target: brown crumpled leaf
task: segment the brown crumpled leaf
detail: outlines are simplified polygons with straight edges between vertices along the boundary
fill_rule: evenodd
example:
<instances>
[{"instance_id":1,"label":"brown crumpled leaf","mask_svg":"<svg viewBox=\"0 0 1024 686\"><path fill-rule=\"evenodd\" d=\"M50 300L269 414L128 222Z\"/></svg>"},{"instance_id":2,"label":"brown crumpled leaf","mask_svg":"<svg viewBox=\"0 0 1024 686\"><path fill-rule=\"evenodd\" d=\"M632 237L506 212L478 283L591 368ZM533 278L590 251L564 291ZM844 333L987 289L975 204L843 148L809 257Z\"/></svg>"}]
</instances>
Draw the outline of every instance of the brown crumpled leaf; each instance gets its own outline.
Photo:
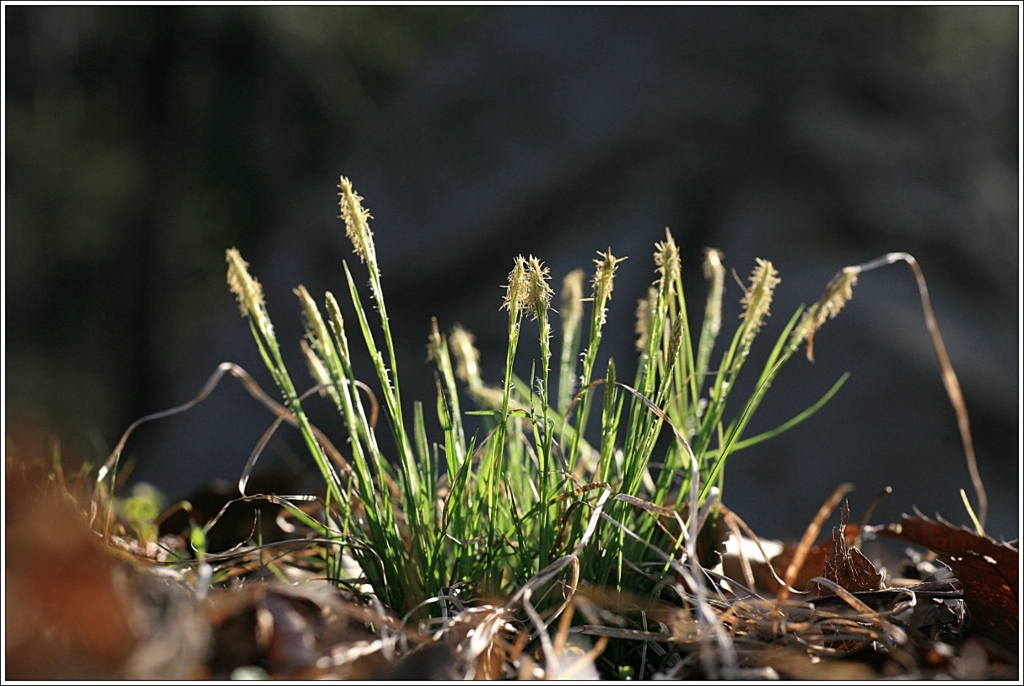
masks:
<instances>
[{"instance_id":1,"label":"brown crumpled leaf","mask_svg":"<svg viewBox=\"0 0 1024 686\"><path fill-rule=\"evenodd\" d=\"M877 535L896 539L928 548L935 553L942 562L950 567L963 586L964 600L971 617L971 625L984 635L1016 653L1018 652L1018 618L1019 614L1018 585L1019 551L1011 546L954 526L942 520L934 521L920 515L913 517L904 515L899 522L878 530Z\"/></svg>"},{"instance_id":2,"label":"brown crumpled leaf","mask_svg":"<svg viewBox=\"0 0 1024 686\"><path fill-rule=\"evenodd\" d=\"M878 573L871 561L856 548L847 544L845 533L848 524L849 514L848 501L844 501L841 511L841 524L833 529L832 542L829 556L823 567L823 576L849 591L855 593L879 590L882 580L882 575ZM834 591L827 587L819 586L819 596L835 595Z\"/></svg>"},{"instance_id":3,"label":"brown crumpled leaf","mask_svg":"<svg viewBox=\"0 0 1024 686\"><path fill-rule=\"evenodd\" d=\"M793 583L795 589L805 589L814 577L823 576L825 565L829 558L831 547L830 539L823 539L811 547L802 564ZM749 562L757 590L777 595L782 585L773 576L766 563L751 559ZM780 552L771 558L771 565L779 575L784 574L794 557L797 545L788 542ZM733 556L726 556L723 560L726 576L742 581L743 577L738 560ZM861 531L858 525L847 525L842 535L846 544L852 544Z\"/></svg>"}]
</instances>

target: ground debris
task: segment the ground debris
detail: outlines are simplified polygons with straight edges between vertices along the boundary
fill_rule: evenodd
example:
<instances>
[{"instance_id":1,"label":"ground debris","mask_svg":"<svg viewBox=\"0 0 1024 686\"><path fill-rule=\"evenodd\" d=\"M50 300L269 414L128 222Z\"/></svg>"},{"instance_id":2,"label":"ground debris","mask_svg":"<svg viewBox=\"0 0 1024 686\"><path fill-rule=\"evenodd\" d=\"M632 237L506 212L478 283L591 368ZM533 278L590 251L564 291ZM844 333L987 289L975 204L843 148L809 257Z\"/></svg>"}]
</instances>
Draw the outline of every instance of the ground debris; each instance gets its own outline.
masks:
<instances>
[{"instance_id":1,"label":"ground debris","mask_svg":"<svg viewBox=\"0 0 1024 686\"><path fill-rule=\"evenodd\" d=\"M891 578L852 545L861 529L842 522L805 562L808 593L794 588L787 601L760 586L761 572L727 575L703 567L705 589L672 582L654 599L580 584L548 627L502 599L478 597L468 586L441 590L439 617L405 622L354 582L348 586L327 582L323 562L330 549L314 539L282 540L261 548L250 541L206 558L213 576L174 538L141 544L122 526L106 517L102 500L82 506L44 472L8 466L6 486L6 677L12 679L229 679L243 676L292 680L621 678L838 679L910 678L1013 679L1017 676L1016 646L1004 639L1017 623L1016 549L919 516L888 527L864 530L930 547L951 569L913 557L907 568L921 578ZM554 578L552 588L567 588Z\"/></svg>"},{"instance_id":2,"label":"ground debris","mask_svg":"<svg viewBox=\"0 0 1024 686\"><path fill-rule=\"evenodd\" d=\"M1019 551L1012 546L952 525L941 520L933 521L921 515L911 517L904 515L901 522L877 529L877 535L896 539L925 547L934 552L940 561L948 566L963 585L963 593L970 616L970 625L983 635L1016 654L1019 649L1019 589L1018 585Z\"/></svg>"},{"instance_id":3,"label":"ground debris","mask_svg":"<svg viewBox=\"0 0 1024 686\"><path fill-rule=\"evenodd\" d=\"M869 559L856 547L846 544L845 531L848 524L849 514L848 500L844 502L841 512L841 524L833 530L831 550L823 568L823 576L843 588L853 593L878 590L883 579ZM835 595L834 591L826 585L819 584L819 592L820 596Z\"/></svg>"}]
</instances>

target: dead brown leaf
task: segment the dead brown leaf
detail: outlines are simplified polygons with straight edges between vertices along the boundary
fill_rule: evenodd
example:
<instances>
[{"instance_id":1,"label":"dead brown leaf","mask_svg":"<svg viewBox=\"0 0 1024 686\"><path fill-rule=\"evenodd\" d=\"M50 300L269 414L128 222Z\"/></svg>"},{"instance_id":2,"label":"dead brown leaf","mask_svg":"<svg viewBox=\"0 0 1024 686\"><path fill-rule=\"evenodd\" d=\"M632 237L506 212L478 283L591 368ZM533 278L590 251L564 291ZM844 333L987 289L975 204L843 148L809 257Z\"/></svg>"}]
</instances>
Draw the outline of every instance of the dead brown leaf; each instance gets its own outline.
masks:
<instances>
[{"instance_id":1,"label":"dead brown leaf","mask_svg":"<svg viewBox=\"0 0 1024 686\"><path fill-rule=\"evenodd\" d=\"M823 576L849 591L855 593L878 590L882 581L882 577L871 562L855 547L847 543L846 530L848 526L849 512L848 501L844 501L841 511L841 524L833 529L831 549L823 568ZM819 596L834 595L834 591L824 586L819 586Z\"/></svg>"},{"instance_id":2,"label":"dead brown leaf","mask_svg":"<svg viewBox=\"0 0 1024 686\"><path fill-rule=\"evenodd\" d=\"M904 515L900 522L878 530L878 535L922 546L934 552L942 562L950 567L963 586L964 599L971 617L971 624L984 635L1017 654L1018 648L1018 618L1019 614L1018 585L1019 551L1011 546L954 526L942 520L934 521L920 515L913 517Z\"/></svg>"}]
</instances>

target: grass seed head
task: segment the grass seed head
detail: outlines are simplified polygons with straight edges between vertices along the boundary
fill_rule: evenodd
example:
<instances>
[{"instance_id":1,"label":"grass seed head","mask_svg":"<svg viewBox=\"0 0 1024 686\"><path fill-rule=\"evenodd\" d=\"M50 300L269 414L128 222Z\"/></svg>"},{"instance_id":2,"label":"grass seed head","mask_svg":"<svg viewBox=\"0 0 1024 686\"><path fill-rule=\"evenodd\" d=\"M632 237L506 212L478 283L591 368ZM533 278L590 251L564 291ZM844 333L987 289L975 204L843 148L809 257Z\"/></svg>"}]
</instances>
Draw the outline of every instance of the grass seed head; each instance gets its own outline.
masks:
<instances>
[{"instance_id":1,"label":"grass seed head","mask_svg":"<svg viewBox=\"0 0 1024 686\"><path fill-rule=\"evenodd\" d=\"M648 288L647 297L638 300L636 312L636 317L635 332L637 336L636 345L638 352L642 352L646 350L649 340L654 308L656 306L658 291L654 286Z\"/></svg>"},{"instance_id":2,"label":"grass seed head","mask_svg":"<svg viewBox=\"0 0 1024 686\"><path fill-rule=\"evenodd\" d=\"M244 261L237 249L233 248L226 251L226 259L228 264L227 281L230 289L236 296L242 317L250 316L259 317L265 307L261 286L257 280L248 273L248 263Z\"/></svg>"},{"instance_id":3,"label":"grass seed head","mask_svg":"<svg viewBox=\"0 0 1024 686\"><path fill-rule=\"evenodd\" d=\"M583 311L582 301L583 297L582 285L584 274L582 269L575 269L564 277L561 294L560 313L566 329L571 330L575 328L582 317Z\"/></svg>"},{"instance_id":4,"label":"grass seed head","mask_svg":"<svg viewBox=\"0 0 1024 686\"><path fill-rule=\"evenodd\" d=\"M428 337L428 342L426 346L428 354L427 361L433 361L438 367L442 366L445 342L439 330L436 317L431 317L431 331Z\"/></svg>"},{"instance_id":5,"label":"grass seed head","mask_svg":"<svg viewBox=\"0 0 1024 686\"><path fill-rule=\"evenodd\" d=\"M741 316L744 320L743 339L744 343L749 343L760 329L766 317L770 314L769 310L774 290L780 281L778 273L769 261L757 258L755 267L750 278L751 285L741 300L744 310Z\"/></svg>"},{"instance_id":6,"label":"grass seed head","mask_svg":"<svg viewBox=\"0 0 1024 686\"><path fill-rule=\"evenodd\" d=\"M364 199L355 192L350 181L346 177L341 177L339 186L341 190L339 203L341 211L340 218L345 221L347 235L354 245L354 251L360 258L361 262L373 263L374 259L374 246L368 220L373 217L360 203Z\"/></svg>"},{"instance_id":7,"label":"grass seed head","mask_svg":"<svg viewBox=\"0 0 1024 686\"><path fill-rule=\"evenodd\" d=\"M706 308L705 320L707 329L712 339L719 334L721 323L721 309L722 295L724 290L725 268L722 260L723 255L720 250L712 248L705 248L705 260L703 266L705 278L711 285Z\"/></svg>"},{"instance_id":8,"label":"grass seed head","mask_svg":"<svg viewBox=\"0 0 1024 686\"><path fill-rule=\"evenodd\" d=\"M705 260L703 266L703 272L706 280L710 281L719 278L724 278L725 269L722 261L723 255L720 250L713 248L705 248Z\"/></svg>"},{"instance_id":9,"label":"grass seed head","mask_svg":"<svg viewBox=\"0 0 1024 686\"><path fill-rule=\"evenodd\" d=\"M610 298L613 289L614 275L618 264L627 258L615 258L612 254L610 248L604 253L598 252L600 259L593 260L597 266L592 282L593 294L595 300L604 301Z\"/></svg>"},{"instance_id":10,"label":"grass seed head","mask_svg":"<svg viewBox=\"0 0 1024 686\"><path fill-rule=\"evenodd\" d=\"M680 274L680 257L679 250L668 228L666 228L666 240L655 244L655 253L654 257L659 279L659 289L665 290L666 283L671 290L673 284ZM666 290L666 295L672 291Z\"/></svg>"},{"instance_id":11,"label":"grass seed head","mask_svg":"<svg viewBox=\"0 0 1024 686\"><path fill-rule=\"evenodd\" d=\"M330 325L333 334L338 344L338 352L344 360L350 359L347 338L345 332L343 320L338 303L332 293L328 291L325 295L325 304Z\"/></svg>"},{"instance_id":12,"label":"grass seed head","mask_svg":"<svg viewBox=\"0 0 1024 686\"><path fill-rule=\"evenodd\" d=\"M809 361L814 362L814 338L817 331L825 321L836 317L844 306L852 297L852 289L856 284L860 269L856 267L846 267L830 281L821 297L807 313L795 331L790 345L794 348L806 339L806 354Z\"/></svg>"},{"instance_id":13,"label":"grass seed head","mask_svg":"<svg viewBox=\"0 0 1024 686\"><path fill-rule=\"evenodd\" d=\"M844 306L852 297L852 290L857 282L857 271L852 268L846 268L832 288L827 291L827 296L821 307L818 317L819 322L823 322L827 319L835 318Z\"/></svg>"},{"instance_id":14,"label":"grass seed head","mask_svg":"<svg viewBox=\"0 0 1024 686\"><path fill-rule=\"evenodd\" d=\"M506 309L515 317L530 298L530 285L528 277L527 259L519 255L512 270L509 274L505 297L501 309Z\"/></svg>"},{"instance_id":15,"label":"grass seed head","mask_svg":"<svg viewBox=\"0 0 1024 686\"><path fill-rule=\"evenodd\" d=\"M530 256L527 263L528 293L527 306L534 319L545 318L548 309L553 296L553 292L548 283L549 277L549 270L538 258Z\"/></svg>"},{"instance_id":16,"label":"grass seed head","mask_svg":"<svg viewBox=\"0 0 1024 686\"><path fill-rule=\"evenodd\" d=\"M325 365L318 355L305 339L301 339L300 344L301 350L303 357L311 376L318 385L330 384L331 380ZM319 391L320 397L325 397L328 391L324 388Z\"/></svg>"},{"instance_id":17,"label":"grass seed head","mask_svg":"<svg viewBox=\"0 0 1024 686\"><path fill-rule=\"evenodd\" d=\"M460 325L456 324L453 329L449 341L451 350L456 359L456 366L455 375L462 381L467 383L472 387L482 386L479 369L479 351L474 345L474 336Z\"/></svg>"},{"instance_id":18,"label":"grass seed head","mask_svg":"<svg viewBox=\"0 0 1024 686\"><path fill-rule=\"evenodd\" d=\"M599 322L602 327L606 320L606 305L611 296L614 284L614 275L618 264L627 258L615 258L609 248L605 253L597 253L602 257L594 260L597 267L592 283L595 313L599 318Z\"/></svg>"},{"instance_id":19,"label":"grass seed head","mask_svg":"<svg viewBox=\"0 0 1024 686\"><path fill-rule=\"evenodd\" d=\"M330 341L326 325L313 299L302 284L292 291L299 299L302 310L302 314L307 331L307 337L315 349L322 350Z\"/></svg>"}]
</instances>

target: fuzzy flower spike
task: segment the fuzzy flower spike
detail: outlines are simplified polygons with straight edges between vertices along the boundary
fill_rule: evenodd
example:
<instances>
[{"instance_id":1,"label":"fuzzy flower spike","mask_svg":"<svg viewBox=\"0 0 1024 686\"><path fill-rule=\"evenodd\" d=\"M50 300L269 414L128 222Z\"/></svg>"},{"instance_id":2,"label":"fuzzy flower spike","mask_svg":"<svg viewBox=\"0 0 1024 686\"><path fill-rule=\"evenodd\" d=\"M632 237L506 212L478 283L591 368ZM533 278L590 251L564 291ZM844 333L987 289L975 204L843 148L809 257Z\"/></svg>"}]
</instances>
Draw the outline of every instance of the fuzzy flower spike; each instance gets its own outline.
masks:
<instances>
[{"instance_id":1,"label":"fuzzy flower spike","mask_svg":"<svg viewBox=\"0 0 1024 686\"><path fill-rule=\"evenodd\" d=\"M553 295L553 291L548 283L549 278L549 270L538 258L530 256L527 263L528 290L529 294L528 301L528 307L534 319L542 318L546 319L545 315L550 306Z\"/></svg>"},{"instance_id":2,"label":"fuzzy flower spike","mask_svg":"<svg viewBox=\"0 0 1024 686\"><path fill-rule=\"evenodd\" d=\"M794 333L794 342L797 346L802 340L806 340L806 355L809 362L814 362L814 338L817 331L827 320L835 318L847 302L851 299L853 294L852 289L856 285L860 267L855 266L845 268L834 276L819 299L806 314L800 325Z\"/></svg>"},{"instance_id":3,"label":"fuzzy flower spike","mask_svg":"<svg viewBox=\"0 0 1024 686\"><path fill-rule=\"evenodd\" d=\"M516 258L514 266L508 277L508 281L505 287L506 292L501 309L509 310L511 319L517 319L522 308L529 302L530 294L530 286L528 276L527 259L520 255Z\"/></svg>"},{"instance_id":4,"label":"fuzzy flower spike","mask_svg":"<svg viewBox=\"0 0 1024 686\"><path fill-rule=\"evenodd\" d=\"M765 319L770 313L770 306L775 288L780 281L778 273L769 261L757 258L755 267L750 278L750 286L741 300L744 310L742 316L744 320L742 338L744 345L748 345L758 333Z\"/></svg>"},{"instance_id":5,"label":"fuzzy flower spike","mask_svg":"<svg viewBox=\"0 0 1024 686\"><path fill-rule=\"evenodd\" d=\"M680 251L668 228L666 228L666 240L655 244L655 252L654 257L657 271L659 275L658 288L664 293L666 298L672 293L673 285L680 275Z\"/></svg>"},{"instance_id":6,"label":"fuzzy flower spike","mask_svg":"<svg viewBox=\"0 0 1024 686\"><path fill-rule=\"evenodd\" d=\"M339 187L341 191L339 201L341 212L340 218L344 221L347 235L354 245L354 251L360 258L361 262L366 262L374 268L376 264L374 243L372 239L373 235L367 221L373 217L360 203L364 199L355 192L350 181L345 177L340 177Z\"/></svg>"},{"instance_id":7,"label":"fuzzy flower spike","mask_svg":"<svg viewBox=\"0 0 1024 686\"><path fill-rule=\"evenodd\" d=\"M248 264L241 256L237 249L231 248L226 251L226 260L228 265L227 280L230 289L236 296L242 317L251 317L261 332L269 338L273 338L273 328L266 310L261 284L248 272Z\"/></svg>"}]
</instances>

